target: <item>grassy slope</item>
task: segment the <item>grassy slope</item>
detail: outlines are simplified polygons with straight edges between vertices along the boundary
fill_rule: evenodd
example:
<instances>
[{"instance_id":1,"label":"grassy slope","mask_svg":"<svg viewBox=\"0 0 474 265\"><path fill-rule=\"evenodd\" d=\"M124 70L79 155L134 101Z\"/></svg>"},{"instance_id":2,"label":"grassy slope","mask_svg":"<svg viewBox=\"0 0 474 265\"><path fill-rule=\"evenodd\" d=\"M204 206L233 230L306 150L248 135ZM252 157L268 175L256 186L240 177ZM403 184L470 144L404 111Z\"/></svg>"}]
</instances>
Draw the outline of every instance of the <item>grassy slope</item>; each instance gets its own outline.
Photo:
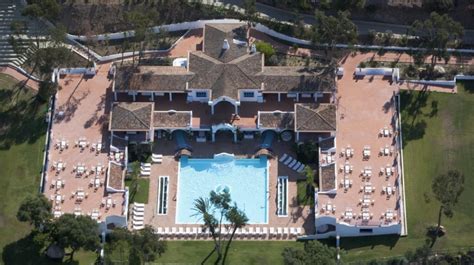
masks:
<instances>
[{"instance_id":1,"label":"grassy slope","mask_svg":"<svg viewBox=\"0 0 474 265\"><path fill-rule=\"evenodd\" d=\"M22 200L28 195L37 193L39 189L40 173L42 163L46 126L44 122L44 116L47 105L34 103L34 92L28 89L19 89L16 85L18 81L4 74L0 74L0 186L2 190L0 194L0 249L1 259L0 264L48 264L48 260L40 257L40 250L36 249L28 236L30 228L27 224L18 222L16 218L16 213ZM80 251L72 263L92 264L96 257L94 253Z\"/></svg>"},{"instance_id":2,"label":"grassy slope","mask_svg":"<svg viewBox=\"0 0 474 265\"><path fill-rule=\"evenodd\" d=\"M412 92L411 98L408 91L403 94L403 104L402 119L404 123L404 158L408 223L408 236L404 238L388 237L349 239L341 240L342 246L349 251L346 256L347 261L357 259L368 259L379 257L402 255L409 249L414 249L424 244L426 238L425 234L427 225L436 223L439 205L431 192L431 181L433 177L450 169L457 169L463 172L465 176L465 190L454 210L454 217L450 219L443 217L442 223L447 229L447 235L437 240L434 249L451 249L474 246L474 232L471 228L474 224L474 202L471 197L474 192L474 180L472 176L474 166L472 162L474 149L474 82L466 83L467 90L463 88L463 83L458 85L459 93L455 95L442 93L431 93L426 96L418 92ZM415 101L421 108L421 113L414 115L414 108L410 108ZM426 129L418 129L408 133L409 128L422 128L425 121Z\"/></svg>"},{"instance_id":3,"label":"grassy slope","mask_svg":"<svg viewBox=\"0 0 474 265\"><path fill-rule=\"evenodd\" d=\"M135 194L130 195L130 203L136 202L140 203L144 203L147 204L149 200L149 188L150 180L147 178L140 178L137 180L138 184L138 192ZM125 180L125 186L129 187L133 184L131 180Z\"/></svg>"}]
</instances>

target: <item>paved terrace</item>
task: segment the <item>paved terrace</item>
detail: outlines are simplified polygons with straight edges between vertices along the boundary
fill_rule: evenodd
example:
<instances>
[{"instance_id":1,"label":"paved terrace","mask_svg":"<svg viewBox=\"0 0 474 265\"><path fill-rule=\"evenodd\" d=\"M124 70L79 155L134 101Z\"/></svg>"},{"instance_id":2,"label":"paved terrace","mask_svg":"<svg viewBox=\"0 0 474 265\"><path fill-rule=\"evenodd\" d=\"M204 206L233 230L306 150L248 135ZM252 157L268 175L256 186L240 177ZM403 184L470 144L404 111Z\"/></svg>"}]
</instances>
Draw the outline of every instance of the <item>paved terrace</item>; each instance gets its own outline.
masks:
<instances>
[{"instance_id":1,"label":"paved terrace","mask_svg":"<svg viewBox=\"0 0 474 265\"><path fill-rule=\"evenodd\" d=\"M111 83L106 76L110 65L100 65L96 76L90 79L86 79L82 76L67 76L59 80L60 89L57 94L54 119L51 131L51 142L48 159L48 170L45 181L45 194L47 198L54 197L52 201L57 215L64 213L90 214L95 211L99 213L98 220L104 220L106 215L122 215L124 210L123 205L124 201L123 193L110 194L106 192L105 188L108 159L108 148L109 138L107 129L108 115L111 97L109 92ZM105 167L104 173L78 176L72 168L82 162L89 171L100 163ZM83 150L74 145L82 136L91 144ZM65 166L64 170L57 171L51 168L54 162L62 162ZM101 152L91 151L92 143L100 143L104 146ZM56 147L56 142L65 140L69 146L62 151ZM108 196L116 204L108 209L102 203L103 199L107 200ZM101 184L96 189L89 184L97 177ZM81 200L74 193L82 189L85 197ZM62 196L62 200L55 201L56 195ZM57 186L57 180L61 180L65 184Z\"/></svg>"},{"instance_id":2,"label":"paved terrace","mask_svg":"<svg viewBox=\"0 0 474 265\"><path fill-rule=\"evenodd\" d=\"M390 84L388 80L378 77L367 77L358 80L354 79L352 75L358 62L362 59L363 55L347 59L343 66L346 74L338 83L337 103L338 107L338 128L336 137L337 147L336 156L337 188L337 195L319 195L319 206L317 210L320 215L334 216L342 222L342 216L348 208L359 217L344 221L351 224L378 225L386 222L381 215L388 210L399 211L398 181L399 174L397 161L397 149L395 145L395 129L391 119L397 113L393 106L394 93L398 91L398 87ZM362 221L360 216L363 209L368 209L369 213L373 215L368 221ZM372 167L372 177L364 178L361 172L366 167ZM352 186L345 190L341 182L345 177L352 181ZM348 157L340 153L349 146L353 151L353 157ZM385 171L383 174L380 170L388 167L395 169L394 174L388 177ZM380 130L386 128L394 132L388 137L380 135ZM395 193L389 196L382 189L389 186L396 189ZM370 147L371 154L369 158L363 158L363 151L365 146ZM340 169L347 163L352 167L352 172L346 173ZM363 207L359 200L364 199L365 194L370 201L367 207ZM393 150L392 154L384 155L379 154L381 148ZM370 185L374 190L369 192L361 191L366 185ZM336 211L327 211L327 205L335 206ZM393 222L398 222L401 216L399 212Z\"/></svg>"},{"instance_id":3,"label":"paved terrace","mask_svg":"<svg viewBox=\"0 0 474 265\"><path fill-rule=\"evenodd\" d=\"M255 226L251 225L246 227L275 228L280 227L284 228L295 227L303 228L302 233L310 234L314 233L314 216L310 207L297 205L296 198L297 190L296 180L303 177L291 170L278 161L277 157L269 160L270 165L269 180L269 189L270 193L268 209L269 223ZM176 143L172 140L158 140L155 145L154 153L164 154L163 163L152 165L150 181L150 189L149 204L146 205L145 216L145 222L156 227L199 227L199 225L190 225L176 224L176 204L178 172L178 161L173 157ZM193 149L193 158L211 158L214 154L223 152L232 153L239 157L252 157L255 152L255 148L259 144L259 140L243 140L236 144L232 143L232 134L219 132L216 138L216 142L198 143L191 141L189 142ZM277 204L276 200L277 192L277 176L289 176L288 189L288 198L289 208L287 217L278 217L276 213L277 209ZM169 188L168 213L165 215L157 215L158 176L169 176ZM276 155L289 154L295 157L295 154L291 150L291 143L275 142L272 147ZM290 239L287 237L278 237L278 239ZM250 238L248 237L238 237L239 239Z\"/></svg>"}]
</instances>

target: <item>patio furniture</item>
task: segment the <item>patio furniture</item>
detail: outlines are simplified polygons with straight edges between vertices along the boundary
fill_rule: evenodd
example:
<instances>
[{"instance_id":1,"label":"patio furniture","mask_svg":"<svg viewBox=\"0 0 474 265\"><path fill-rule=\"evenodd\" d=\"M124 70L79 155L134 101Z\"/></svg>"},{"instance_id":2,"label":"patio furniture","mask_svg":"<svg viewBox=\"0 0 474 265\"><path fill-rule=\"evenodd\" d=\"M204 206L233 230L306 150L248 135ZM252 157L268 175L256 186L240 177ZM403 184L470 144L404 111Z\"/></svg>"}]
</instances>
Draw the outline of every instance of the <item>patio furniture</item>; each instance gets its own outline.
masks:
<instances>
[{"instance_id":1,"label":"patio furniture","mask_svg":"<svg viewBox=\"0 0 474 265\"><path fill-rule=\"evenodd\" d=\"M163 159L163 155L161 154L152 154L152 162L155 163L162 163Z\"/></svg>"},{"instance_id":2,"label":"patio furniture","mask_svg":"<svg viewBox=\"0 0 474 265\"><path fill-rule=\"evenodd\" d=\"M291 156L288 156L288 157L284 163L284 165L289 165L290 163L291 161L292 163L293 159Z\"/></svg>"}]
</instances>

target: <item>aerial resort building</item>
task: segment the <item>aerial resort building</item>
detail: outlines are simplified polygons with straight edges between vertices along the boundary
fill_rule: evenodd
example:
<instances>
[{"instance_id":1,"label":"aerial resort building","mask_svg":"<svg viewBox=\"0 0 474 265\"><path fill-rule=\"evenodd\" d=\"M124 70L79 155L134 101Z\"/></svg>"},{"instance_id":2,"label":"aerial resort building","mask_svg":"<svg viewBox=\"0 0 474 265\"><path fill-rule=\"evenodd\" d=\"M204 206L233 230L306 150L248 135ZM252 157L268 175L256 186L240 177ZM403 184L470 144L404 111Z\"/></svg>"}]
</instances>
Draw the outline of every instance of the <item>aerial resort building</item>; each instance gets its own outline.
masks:
<instances>
[{"instance_id":1,"label":"aerial resort building","mask_svg":"<svg viewBox=\"0 0 474 265\"><path fill-rule=\"evenodd\" d=\"M201 229L202 221L194 215L193 204L197 198L208 196L210 191L229 192L233 201L244 211L249 219L248 225L237 231L236 239L267 239L286 240L388 234L402 234L404 218L401 178L402 172L397 97L393 91L375 95L338 86L335 67L266 66L264 57L250 41L247 24L241 23L205 24L199 47L173 66L137 65L112 66L112 79L106 79L108 69L99 70L96 76L86 81L69 75L59 79L62 88L56 97L47 163L44 193L53 201L55 217L65 212L89 215L103 224L104 231L122 225L136 230L150 224L164 237L171 239L209 239L209 232ZM151 146L151 160L140 164L140 176L150 180L148 203L129 204L129 191L123 183L129 167L129 149L131 144ZM300 202L297 195L307 193L305 184L307 172L312 170L316 177L314 197L309 203ZM306 161L297 155L296 148L309 142L316 146L316 161Z\"/></svg>"}]
</instances>

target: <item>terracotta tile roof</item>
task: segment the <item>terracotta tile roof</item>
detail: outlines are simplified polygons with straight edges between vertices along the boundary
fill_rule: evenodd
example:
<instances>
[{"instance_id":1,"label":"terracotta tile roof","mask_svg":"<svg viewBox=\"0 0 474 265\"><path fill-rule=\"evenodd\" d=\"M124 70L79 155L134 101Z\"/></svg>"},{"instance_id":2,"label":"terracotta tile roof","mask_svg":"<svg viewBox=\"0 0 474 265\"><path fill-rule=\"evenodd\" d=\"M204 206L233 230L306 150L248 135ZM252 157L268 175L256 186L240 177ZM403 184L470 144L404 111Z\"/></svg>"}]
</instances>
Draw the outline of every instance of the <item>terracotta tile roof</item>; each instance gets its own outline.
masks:
<instances>
[{"instance_id":1,"label":"terracotta tile roof","mask_svg":"<svg viewBox=\"0 0 474 265\"><path fill-rule=\"evenodd\" d=\"M222 24L206 24L204 30L204 42L203 46L205 54L213 58L225 63L229 62L247 53L247 46L239 44L240 42L247 43L247 30L244 23L231 23L233 24L224 23ZM229 49L223 50L224 39L229 43Z\"/></svg>"},{"instance_id":2,"label":"terracotta tile roof","mask_svg":"<svg viewBox=\"0 0 474 265\"><path fill-rule=\"evenodd\" d=\"M201 52L190 53L189 60L189 70L195 74L191 79L189 83L189 88L206 89L210 89L212 93L211 97L214 99L224 96L230 97L234 99L238 99L238 89L260 89L261 87L260 83L253 80L252 75L261 69L261 54L259 53L250 54L237 59L228 63L222 63L212 58ZM260 65L260 67L256 67L255 65Z\"/></svg>"},{"instance_id":3,"label":"terracotta tile roof","mask_svg":"<svg viewBox=\"0 0 474 265\"><path fill-rule=\"evenodd\" d=\"M334 90L335 86L335 73L331 68L309 69L302 67L265 66L262 72L257 75L259 81L264 83L263 91L301 92L330 92Z\"/></svg>"},{"instance_id":4,"label":"terracotta tile roof","mask_svg":"<svg viewBox=\"0 0 474 265\"><path fill-rule=\"evenodd\" d=\"M335 105L331 104L305 103L295 104L295 131L308 132L335 131L336 129L336 109Z\"/></svg>"},{"instance_id":5,"label":"terracotta tile roof","mask_svg":"<svg viewBox=\"0 0 474 265\"><path fill-rule=\"evenodd\" d=\"M320 190L323 191L327 191L335 189L335 183L336 175L335 164L331 164L327 166L321 166L320 169L320 186L321 184Z\"/></svg>"},{"instance_id":6,"label":"terracotta tile roof","mask_svg":"<svg viewBox=\"0 0 474 265\"><path fill-rule=\"evenodd\" d=\"M188 72L186 68L169 66L142 66L134 67L129 66L117 68L115 82L115 91L171 91L184 92L186 89L186 82L191 78L193 74Z\"/></svg>"},{"instance_id":7,"label":"terracotta tile roof","mask_svg":"<svg viewBox=\"0 0 474 265\"><path fill-rule=\"evenodd\" d=\"M153 128L186 128L191 126L192 116L192 111L155 111L153 115Z\"/></svg>"},{"instance_id":8,"label":"terracotta tile roof","mask_svg":"<svg viewBox=\"0 0 474 265\"><path fill-rule=\"evenodd\" d=\"M109 162L109 167L108 186L116 190L123 190L124 188L124 176L125 172L123 167L122 166L122 165L116 163L112 161L113 162Z\"/></svg>"},{"instance_id":9,"label":"terracotta tile roof","mask_svg":"<svg viewBox=\"0 0 474 265\"><path fill-rule=\"evenodd\" d=\"M153 103L139 102L135 102L131 103L127 102L121 102L113 105L111 115L110 130L124 131L129 130L147 130L151 129L152 116L153 108Z\"/></svg>"},{"instance_id":10,"label":"terracotta tile roof","mask_svg":"<svg viewBox=\"0 0 474 265\"><path fill-rule=\"evenodd\" d=\"M276 128L282 130L289 129L293 130L294 128L294 113L292 112L285 112L275 111L273 112L259 112L258 115L259 127L266 128Z\"/></svg>"}]
</instances>

